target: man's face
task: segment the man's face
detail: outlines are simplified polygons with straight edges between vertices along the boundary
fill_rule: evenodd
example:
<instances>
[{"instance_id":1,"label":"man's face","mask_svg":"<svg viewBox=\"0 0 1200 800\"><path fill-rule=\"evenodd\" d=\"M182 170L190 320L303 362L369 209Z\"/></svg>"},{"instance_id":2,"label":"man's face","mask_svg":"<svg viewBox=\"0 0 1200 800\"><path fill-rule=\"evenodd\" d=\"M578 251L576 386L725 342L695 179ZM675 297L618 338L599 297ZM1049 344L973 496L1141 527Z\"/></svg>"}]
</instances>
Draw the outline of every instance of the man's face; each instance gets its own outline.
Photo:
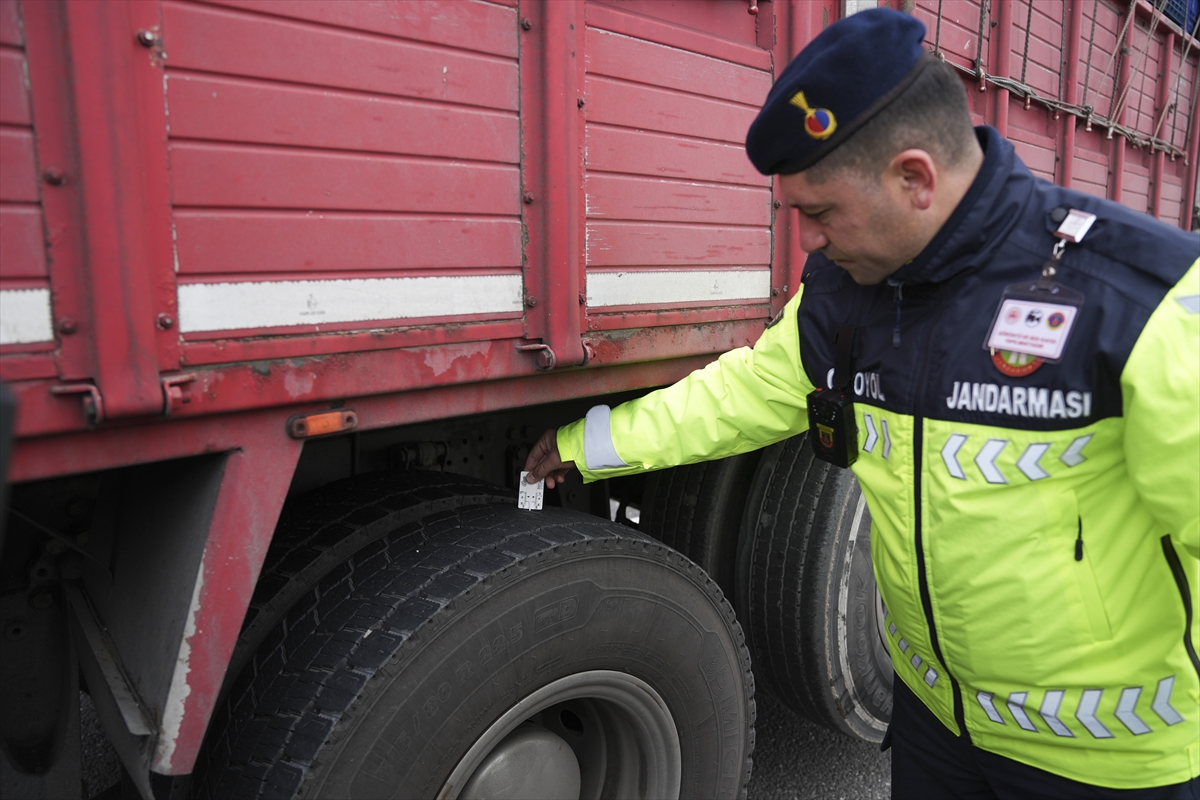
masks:
<instances>
[{"instance_id":1,"label":"man's face","mask_svg":"<svg viewBox=\"0 0 1200 800\"><path fill-rule=\"evenodd\" d=\"M810 183L803 172L779 176L780 188L789 205L797 209L800 247L807 253L819 251L847 272L857 284L872 285L884 280L921 251L921 244L906 196L886 179L876 180L850 174L835 176L821 184Z\"/></svg>"}]
</instances>

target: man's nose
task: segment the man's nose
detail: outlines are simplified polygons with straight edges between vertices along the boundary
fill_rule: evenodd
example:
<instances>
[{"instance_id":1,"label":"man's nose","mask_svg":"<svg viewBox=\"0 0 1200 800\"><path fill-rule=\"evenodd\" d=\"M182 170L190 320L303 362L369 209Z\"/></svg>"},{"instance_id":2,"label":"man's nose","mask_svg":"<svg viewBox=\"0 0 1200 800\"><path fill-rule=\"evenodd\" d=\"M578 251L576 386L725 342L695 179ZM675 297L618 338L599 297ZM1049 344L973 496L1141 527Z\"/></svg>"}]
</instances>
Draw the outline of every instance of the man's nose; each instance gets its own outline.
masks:
<instances>
[{"instance_id":1,"label":"man's nose","mask_svg":"<svg viewBox=\"0 0 1200 800\"><path fill-rule=\"evenodd\" d=\"M799 243L804 253L812 253L827 246L830 242L819 224L802 213L798 213L798 223Z\"/></svg>"}]
</instances>

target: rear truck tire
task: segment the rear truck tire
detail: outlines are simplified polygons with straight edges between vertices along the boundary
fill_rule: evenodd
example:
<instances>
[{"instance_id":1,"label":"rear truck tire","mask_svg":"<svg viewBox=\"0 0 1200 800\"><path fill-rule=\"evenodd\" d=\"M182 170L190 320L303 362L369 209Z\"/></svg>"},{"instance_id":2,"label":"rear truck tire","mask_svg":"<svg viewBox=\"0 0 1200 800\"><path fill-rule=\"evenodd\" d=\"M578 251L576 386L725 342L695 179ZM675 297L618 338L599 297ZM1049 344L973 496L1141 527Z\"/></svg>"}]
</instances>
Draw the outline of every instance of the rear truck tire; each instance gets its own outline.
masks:
<instances>
[{"instance_id":1,"label":"rear truck tire","mask_svg":"<svg viewBox=\"0 0 1200 800\"><path fill-rule=\"evenodd\" d=\"M746 500L760 455L760 450L723 459L682 466L649 473L644 492L641 530L682 553L700 566L715 580L726 596L733 596L737 545Z\"/></svg>"},{"instance_id":2,"label":"rear truck tire","mask_svg":"<svg viewBox=\"0 0 1200 800\"><path fill-rule=\"evenodd\" d=\"M311 586L260 642L214 718L192 785L198 797L438 797L736 797L744 795L750 772L754 717L753 682L747 648L731 607L712 580L682 555L624 526L568 510L519 511L509 500L448 508L395 527L362 548ZM289 524L321 529L321 522L291 514Z\"/></svg>"},{"instance_id":3,"label":"rear truck tire","mask_svg":"<svg viewBox=\"0 0 1200 800\"><path fill-rule=\"evenodd\" d=\"M757 682L793 711L843 734L873 742L881 741L891 717L893 668L884 640L881 606L870 557L871 518L857 480L851 472L817 460L804 434L766 448L758 466L747 505L737 559L735 605L749 641Z\"/></svg>"},{"instance_id":4,"label":"rear truck tire","mask_svg":"<svg viewBox=\"0 0 1200 800\"><path fill-rule=\"evenodd\" d=\"M261 646L263 639L279 626L287 612L325 576L369 544L406 525L439 512L466 506L510 501L515 493L473 477L448 473L417 470L373 473L332 482L285 505L267 554L227 672L222 694L228 694L232 683Z\"/></svg>"}]
</instances>

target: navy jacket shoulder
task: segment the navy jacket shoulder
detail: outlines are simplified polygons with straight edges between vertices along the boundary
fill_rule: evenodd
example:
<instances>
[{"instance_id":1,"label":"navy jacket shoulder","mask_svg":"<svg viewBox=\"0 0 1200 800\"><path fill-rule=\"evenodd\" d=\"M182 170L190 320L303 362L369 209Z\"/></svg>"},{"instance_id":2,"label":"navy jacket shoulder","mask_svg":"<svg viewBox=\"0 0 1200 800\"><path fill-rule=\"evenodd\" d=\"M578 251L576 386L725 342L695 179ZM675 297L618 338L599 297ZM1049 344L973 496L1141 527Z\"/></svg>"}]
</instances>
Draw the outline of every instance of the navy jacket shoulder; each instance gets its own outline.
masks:
<instances>
[{"instance_id":1,"label":"navy jacket shoulder","mask_svg":"<svg viewBox=\"0 0 1200 800\"><path fill-rule=\"evenodd\" d=\"M809 258L804 277L804 295L798 312L802 363L813 385L830 386L833 363L833 330L846 323L856 328L853 392L858 398L898 413L992 425L1050 430L1072 428L1122 413L1119 378L1128 356L1154 309L1200 255L1200 235L1188 233L1104 199L1067 189L1034 176L1016 155L1011 144L987 127L977 130L986 156L979 174L953 215L920 255L883 284L858 287L845 272L816 252ZM1006 286L1036 281L1056 242L1054 210L1080 208L1098 217L1081 243L1067 245L1059 266L1058 281L1085 296L1059 363L1011 364L984 346ZM1033 407L980 400L983 396L1011 398L1013 390L1047 400Z\"/></svg>"}]
</instances>

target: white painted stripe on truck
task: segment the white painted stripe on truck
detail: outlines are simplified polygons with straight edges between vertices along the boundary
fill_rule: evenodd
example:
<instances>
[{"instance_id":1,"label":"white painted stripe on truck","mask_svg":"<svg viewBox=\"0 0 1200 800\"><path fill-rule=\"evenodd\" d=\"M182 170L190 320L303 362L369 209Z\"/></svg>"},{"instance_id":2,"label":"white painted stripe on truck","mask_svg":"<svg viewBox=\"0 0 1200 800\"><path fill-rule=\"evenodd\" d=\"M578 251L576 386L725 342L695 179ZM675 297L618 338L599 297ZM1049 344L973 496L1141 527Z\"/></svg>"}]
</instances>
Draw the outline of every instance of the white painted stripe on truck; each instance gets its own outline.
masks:
<instances>
[{"instance_id":1,"label":"white painted stripe on truck","mask_svg":"<svg viewBox=\"0 0 1200 800\"><path fill-rule=\"evenodd\" d=\"M766 300L770 293L770 273L768 269L756 270L660 270L605 272L589 271L587 275L587 305L593 307L640 305L669 305L682 303L705 302L718 303L735 300L758 299Z\"/></svg>"},{"instance_id":2,"label":"white painted stripe on truck","mask_svg":"<svg viewBox=\"0 0 1200 800\"><path fill-rule=\"evenodd\" d=\"M49 289L14 289L0 291L0 345L20 344L52 341L54 337L51 316L51 298Z\"/></svg>"},{"instance_id":3,"label":"white painted stripe on truck","mask_svg":"<svg viewBox=\"0 0 1200 800\"><path fill-rule=\"evenodd\" d=\"M178 287L180 327L182 333L309 325L323 326L349 322L466 315L518 313L522 312L522 277L518 274L504 275L475 275L198 284L185 284Z\"/></svg>"}]
</instances>

